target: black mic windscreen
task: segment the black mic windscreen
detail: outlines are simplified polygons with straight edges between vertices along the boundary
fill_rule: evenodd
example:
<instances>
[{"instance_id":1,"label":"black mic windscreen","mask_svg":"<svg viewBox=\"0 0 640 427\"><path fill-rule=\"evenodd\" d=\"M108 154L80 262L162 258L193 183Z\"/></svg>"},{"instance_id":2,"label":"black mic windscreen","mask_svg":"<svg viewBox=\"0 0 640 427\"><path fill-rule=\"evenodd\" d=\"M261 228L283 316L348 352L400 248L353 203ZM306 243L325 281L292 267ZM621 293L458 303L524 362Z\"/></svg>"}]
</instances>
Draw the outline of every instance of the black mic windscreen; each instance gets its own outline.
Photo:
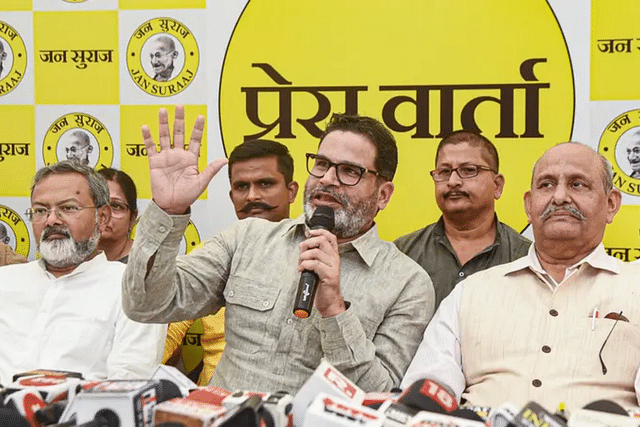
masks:
<instances>
[{"instance_id":1,"label":"black mic windscreen","mask_svg":"<svg viewBox=\"0 0 640 427\"><path fill-rule=\"evenodd\" d=\"M618 404L612 401L608 400L599 400L592 402L583 407L583 409L614 414L625 416L629 416L628 412L624 408Z\"/></svg>"},{"instance_id":2,"label":"black mic windscreen","mask_svg":"<svg viewBox=\"0 0 640 427\"><path fill-rule=\"evenodd\" d=\"M21 415L18 411L7 408L0 408L0 426L23 427L31 427L30 423L28 422L26 418Z\"/></svg>"},{"instance_id":3,"label":"black mic windscreen","mask_svg":"<svg viewBox=\"0 0 640 427\"><path fill-rule=\"evenodd\" d=\"M159 394L157 398L157 403L161 403L168 400L178 397L184 397L180 389L176 384L169 380L163 379L158 380L160 383Z\"/></svg>"},{"instance_id":4,"label":"black mic windscreen","mask_svg":"<svg viewBox=\"0 0 640 427\"><path fill-rule=\"evenodd\" d=\"M317 207L309 221L309 227L312 229L325 229L330 231L333 230L335 223L335 217L334 212L332 208L328 206L321 206L323 205Z\"/></svg>"},{"instance_id":5,"label":"black mic windscreen","mask_svg":"<svg viewBox=\"0 0 640 427\"><path fill-rule=\"evenodd\" d=\"M485 420L473 410L466 408L457 408L449 413L449 415L455 417L485 423Z\"/></svg>"}]
</instances>

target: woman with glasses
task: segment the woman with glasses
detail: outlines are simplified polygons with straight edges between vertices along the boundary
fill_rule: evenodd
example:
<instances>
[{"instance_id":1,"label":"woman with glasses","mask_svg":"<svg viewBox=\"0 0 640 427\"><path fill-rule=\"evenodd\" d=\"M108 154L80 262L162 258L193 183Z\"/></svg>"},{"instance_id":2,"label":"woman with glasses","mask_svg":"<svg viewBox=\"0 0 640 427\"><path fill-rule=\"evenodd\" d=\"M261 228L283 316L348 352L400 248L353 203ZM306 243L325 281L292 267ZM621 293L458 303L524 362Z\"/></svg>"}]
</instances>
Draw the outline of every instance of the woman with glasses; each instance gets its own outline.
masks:
<instances>
[{"instance_id":1,"label":"woman with glasses","mask_svg":"<svg viewBox=\"0 0 640 427\"><path fill-rule=\"evenodd\" d=\"M110 204L112 212L111 219L101 236L98 248L103 250L106 256L109 261L118 261L126 263L133 241L130 237L130 233L137 218L138 213L137 206L137 193L135 184L129 175L122 171L110 168L104 168L97 171L107 180L110 191Z\"/></svg>"}]
</instances>

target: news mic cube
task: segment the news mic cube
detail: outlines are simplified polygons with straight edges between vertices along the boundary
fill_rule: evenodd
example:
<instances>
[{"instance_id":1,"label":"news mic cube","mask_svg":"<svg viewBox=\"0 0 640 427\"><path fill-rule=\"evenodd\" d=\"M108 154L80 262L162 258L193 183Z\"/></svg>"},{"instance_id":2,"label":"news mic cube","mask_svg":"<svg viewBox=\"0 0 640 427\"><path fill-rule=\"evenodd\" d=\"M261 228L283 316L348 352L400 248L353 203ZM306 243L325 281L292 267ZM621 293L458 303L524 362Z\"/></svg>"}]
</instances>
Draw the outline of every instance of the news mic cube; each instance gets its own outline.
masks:
<instances>
[{"instance_id":1,"label":"news mic cube","mask_svg":"<svg viewBox=\"0 0 640 427\"><path fill-rule=\"evenodd\" d=\"M76 377L68 377L61 375L36 374L29 376L18 375L15 381L6 387L7 392L10 393L25 389L36 390L41 394L46 403L52 403L61 400L67 399L70 390L74 394L75 389L82 381Z\"/></svg>"},{"instance_id":2,"label":"news mic cube","mask_svg":"<svg viewBox=\"0 0 640 427\"><path fill-rule=\"evenodd\" d=\"M271 414L274 421L274 427L293 427L293 396L284 392L278 392L267 395L269 396L263 398L263 407Z\"/></svg>"},{"instance_id":3,"label":"news mic cube","mask_svg":"<svg viewBox=\"0 0 640 427\"><path fill-rule=\"evenodd\" d=\"M76 424L88 423L94 420L98 412L114 413L119 420L120 427L148 427L153 425L154 408L157 403L157 398L160 393L160 382L155 380L114 380L98 382L86 388L76 396L67 408L61 418L62 422L69 421L75 417Z\"/></svg>"},{"instance_id":4,"label":"news mic cube","mask_svg":"<svg viewBox=\"0 0 640 427\"><path fill-rule=\"evenodd\" d=\"M319 393L325 393L332 396L337 396L352 401L356 404L361 405L364 400L366 394L345 376L325 360L323 359L314 372L298 391L293 401L293 423L295 427L302 427L307 408Z\"/></svg>"},{"instance_id":5,"label":"news mic cube","mask_svg":"<svg viewBox=\"0 0 640 427\"><path fill-rule=\"evenodd\" d=\"M320 392L308 408L304 417L304 427L334 427L347 426L382 427L384 424L384 416L378 412L370 408L366 407L349 400Z\"/></svg>"},{"instance_id":6,"label":"news mic cube","mask_svg":"<svg viewBox=\"0 0 640 427\"><path fill-rule=\"evenodd\" d=\"M155 424L159 425L163 423L175 423L187 427L207 427L211 426L217 421L223 420L228 410L221 405L211 404L185 398L176 398L159 404L155 408Z\"/></svg>"}]
</instances>

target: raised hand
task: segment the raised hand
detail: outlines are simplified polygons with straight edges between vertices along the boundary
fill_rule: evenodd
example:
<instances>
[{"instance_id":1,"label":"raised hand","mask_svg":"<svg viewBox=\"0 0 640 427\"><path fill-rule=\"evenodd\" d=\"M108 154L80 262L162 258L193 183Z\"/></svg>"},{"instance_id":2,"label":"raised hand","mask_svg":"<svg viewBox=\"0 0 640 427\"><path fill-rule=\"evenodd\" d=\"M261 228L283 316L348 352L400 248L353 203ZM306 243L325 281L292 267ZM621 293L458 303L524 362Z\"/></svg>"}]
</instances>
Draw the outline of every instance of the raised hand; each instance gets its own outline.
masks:
<instances>
[{"instance_id":1,"label":"raised hand","mask_svg":"<svg viewBox=\"0 0 640 427\"><path fill-rule=\"evenodd\" d=\"M203 193L211 180L226 163L228 159L218 159L209 164L201 173L198 169L198 160L204 125L204 116L198 116L195 122L187 150L184 149L185 134L184 129L184 108L181 104L175 107L175 117L173 131L173 146L171 139L167 111L164 107L159 110L159 140L160 148L158 152L147 125L142 125L142 134L149 161L151 190L154 202L165 211L170 214L184 214L192 203Z\"/></svg>"}]
</instances>

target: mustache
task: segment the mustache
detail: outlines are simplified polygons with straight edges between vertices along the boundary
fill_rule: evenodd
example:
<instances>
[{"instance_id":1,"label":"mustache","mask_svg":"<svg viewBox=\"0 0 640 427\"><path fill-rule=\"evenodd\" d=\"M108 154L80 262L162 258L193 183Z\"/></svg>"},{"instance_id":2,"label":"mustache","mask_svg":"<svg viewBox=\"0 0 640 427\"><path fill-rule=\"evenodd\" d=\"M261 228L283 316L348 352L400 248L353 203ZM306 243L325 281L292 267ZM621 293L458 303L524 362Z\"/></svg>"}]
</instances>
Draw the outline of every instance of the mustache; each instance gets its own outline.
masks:
<instances>
[{"instance_id":1,"label":"mustache","mask_svg":"<svg viewBox=\"0 0 640 427\"><path fill-rule=\"evenodd\" d=\"M41 235L41 240L45 240L53 234L58 234L63 235L68 238L72 237L70 232L68 228L65 226L59 225L55 225L53 226L47 226L43 231Z\"/></svg>"},{"instance_id":2,"label":"mustache","mask_svg":"<svg viewBox=\"0 0 640 427\"><path fill-rule=\"evenodd\" d=\"M276 208L276 206L273 206L268 204L264 202L249 202L239 211L243 213L248 213L253 209L271 210Z\"/></svg>"},{"instance_id":3,"label":"mustache","mask_svg":"<svg viewBox=\"0 0 640 427\"><path fill-rule=\"evenodd\" d=\"M571 215L580 220L585 220L586 218L577 208L570 206L558 206L552 205L547 208L541 215L541 219L544 220L548 218L551 214L557 211L563 210L569 212Z\"/></svg>"},{"instance_id":4,"label":"mustache","mask_svg":"<svg viewBox=\"0 0 640 427\"><path fill-rule=\"evenodd\" d=\"M328 186L319 186L309 191L308 198L310 200L318 193L324 193L329 195L336 199L340 204L345 205L349 205L349 199L345 195L338 192L335 188Z\"/></svg>"},{"instance_id":5,"label":"mustache","mask_svg":"<svg viewBox=\"0 0 640 427\"><path fill-rule=\"evenodd\" d=\"M469 194L466 192L458 190L452 190L447 192L442 196L446 199L454 195L461 195L465 197L469 197Z\"/></svg>"}]
</instances>

